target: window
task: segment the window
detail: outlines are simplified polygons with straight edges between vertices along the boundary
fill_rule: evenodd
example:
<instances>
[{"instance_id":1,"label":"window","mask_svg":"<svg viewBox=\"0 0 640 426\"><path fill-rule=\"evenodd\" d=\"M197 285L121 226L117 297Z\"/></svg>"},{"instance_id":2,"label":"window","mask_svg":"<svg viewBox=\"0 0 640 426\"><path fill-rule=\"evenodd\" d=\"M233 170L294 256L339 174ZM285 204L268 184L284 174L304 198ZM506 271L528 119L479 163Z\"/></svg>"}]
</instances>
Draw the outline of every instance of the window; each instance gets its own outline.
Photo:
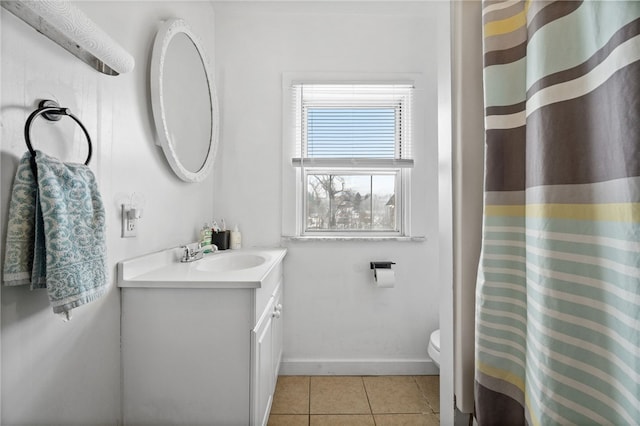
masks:
<instances>
[{"instance_id":1,"label":"window","mask_svg":"<svg viewBox=\"0 0 640 426\"><path fill-rule=\"evenodd\" d=\"M406 188L410 176L409 171L413 164L411 153L411 126L412 86L404 84L293 84L293 91L295 110L295 155L291 162L298 170L297 175L301 183L298 187L299 233L303 235L405 235Z\"/></svg>"}]
</instances>

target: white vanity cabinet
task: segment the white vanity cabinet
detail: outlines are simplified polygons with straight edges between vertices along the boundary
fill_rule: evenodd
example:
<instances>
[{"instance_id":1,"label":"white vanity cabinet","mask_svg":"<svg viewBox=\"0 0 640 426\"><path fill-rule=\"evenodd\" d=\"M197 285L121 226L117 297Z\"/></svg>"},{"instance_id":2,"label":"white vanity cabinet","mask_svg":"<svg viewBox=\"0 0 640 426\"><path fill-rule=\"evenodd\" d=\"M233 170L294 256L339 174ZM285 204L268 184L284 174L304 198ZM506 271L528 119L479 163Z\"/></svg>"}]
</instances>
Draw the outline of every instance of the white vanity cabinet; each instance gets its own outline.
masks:
<instances>
[{"instance_id":1,"label":"white vanity cabinet","mask_svg":"<svg viewBox=\"0 0 640 426\"><path fill-rule=\"evenodd\" d=\"M149 273L138 274L135 279L121 279L126 275L119 271L122 297L123 416L125 425L151 424L158 425L266 425L268 418L282 355L283 296L284 290L282 259L287 251L281 250L281 255L257 283L218 282L209 287L202 281L190 281L180 284L175 281L148 281Z\"/></svg>"}]
</instances>

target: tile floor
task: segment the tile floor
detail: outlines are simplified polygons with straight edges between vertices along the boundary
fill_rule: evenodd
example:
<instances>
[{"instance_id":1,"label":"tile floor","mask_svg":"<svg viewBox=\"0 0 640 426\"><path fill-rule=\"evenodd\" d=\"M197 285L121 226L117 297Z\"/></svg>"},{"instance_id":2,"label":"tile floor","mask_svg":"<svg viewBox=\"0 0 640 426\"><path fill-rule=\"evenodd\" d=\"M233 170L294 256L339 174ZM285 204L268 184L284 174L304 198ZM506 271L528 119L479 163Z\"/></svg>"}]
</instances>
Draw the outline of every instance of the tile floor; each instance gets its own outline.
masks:
<instances>
[{"instance_id":1,"label":"tile floor","mask_svg":"<svg viewBox=\"0 0 640 426\"><path fill-rule=\"evenodd\" d=\"M268 426L326 426L434 426L439 425L439 376L280 376L277 383Z\"/></svg>"}]
</instances>

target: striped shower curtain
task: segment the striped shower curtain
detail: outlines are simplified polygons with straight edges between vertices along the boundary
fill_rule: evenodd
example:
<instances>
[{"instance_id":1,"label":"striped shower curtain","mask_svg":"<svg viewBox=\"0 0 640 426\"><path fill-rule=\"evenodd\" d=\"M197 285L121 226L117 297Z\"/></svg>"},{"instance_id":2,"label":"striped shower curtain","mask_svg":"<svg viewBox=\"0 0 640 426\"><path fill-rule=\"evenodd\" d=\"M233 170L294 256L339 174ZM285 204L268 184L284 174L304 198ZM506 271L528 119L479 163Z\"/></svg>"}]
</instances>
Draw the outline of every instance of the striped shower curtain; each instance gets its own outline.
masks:
<instances>
[{"instance_id":1,"label":"striped shower curtain","mask_svg":"<svg viewBox=\"0 0 640 426\"><path fill-rule=\"evenodd\" d=\"M486 150L485 199L482 252L478 276L476 315L476 414L479 425L640 424L640 1L485 1L483 5Z\"/></svg>"}]
</instances>

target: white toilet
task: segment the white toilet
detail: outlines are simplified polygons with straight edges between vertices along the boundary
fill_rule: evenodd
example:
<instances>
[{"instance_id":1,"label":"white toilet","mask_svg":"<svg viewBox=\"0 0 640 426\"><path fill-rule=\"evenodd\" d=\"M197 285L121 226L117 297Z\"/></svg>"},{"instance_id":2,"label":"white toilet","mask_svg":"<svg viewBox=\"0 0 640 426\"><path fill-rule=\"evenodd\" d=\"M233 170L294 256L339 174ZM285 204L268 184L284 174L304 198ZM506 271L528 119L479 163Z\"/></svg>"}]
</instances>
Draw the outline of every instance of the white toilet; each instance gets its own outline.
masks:
<instances>
[{"instance_id":1,"label":"white toilet","mask_svg":"<svg viewBox=\"0 0 640 426\"><path fill-rule=\"evenodd\" d=\"M431 333L428 348L428 353L435 365L439 368L440 364L440 331L439 329Z\"/></svg>"}]
</instances>

